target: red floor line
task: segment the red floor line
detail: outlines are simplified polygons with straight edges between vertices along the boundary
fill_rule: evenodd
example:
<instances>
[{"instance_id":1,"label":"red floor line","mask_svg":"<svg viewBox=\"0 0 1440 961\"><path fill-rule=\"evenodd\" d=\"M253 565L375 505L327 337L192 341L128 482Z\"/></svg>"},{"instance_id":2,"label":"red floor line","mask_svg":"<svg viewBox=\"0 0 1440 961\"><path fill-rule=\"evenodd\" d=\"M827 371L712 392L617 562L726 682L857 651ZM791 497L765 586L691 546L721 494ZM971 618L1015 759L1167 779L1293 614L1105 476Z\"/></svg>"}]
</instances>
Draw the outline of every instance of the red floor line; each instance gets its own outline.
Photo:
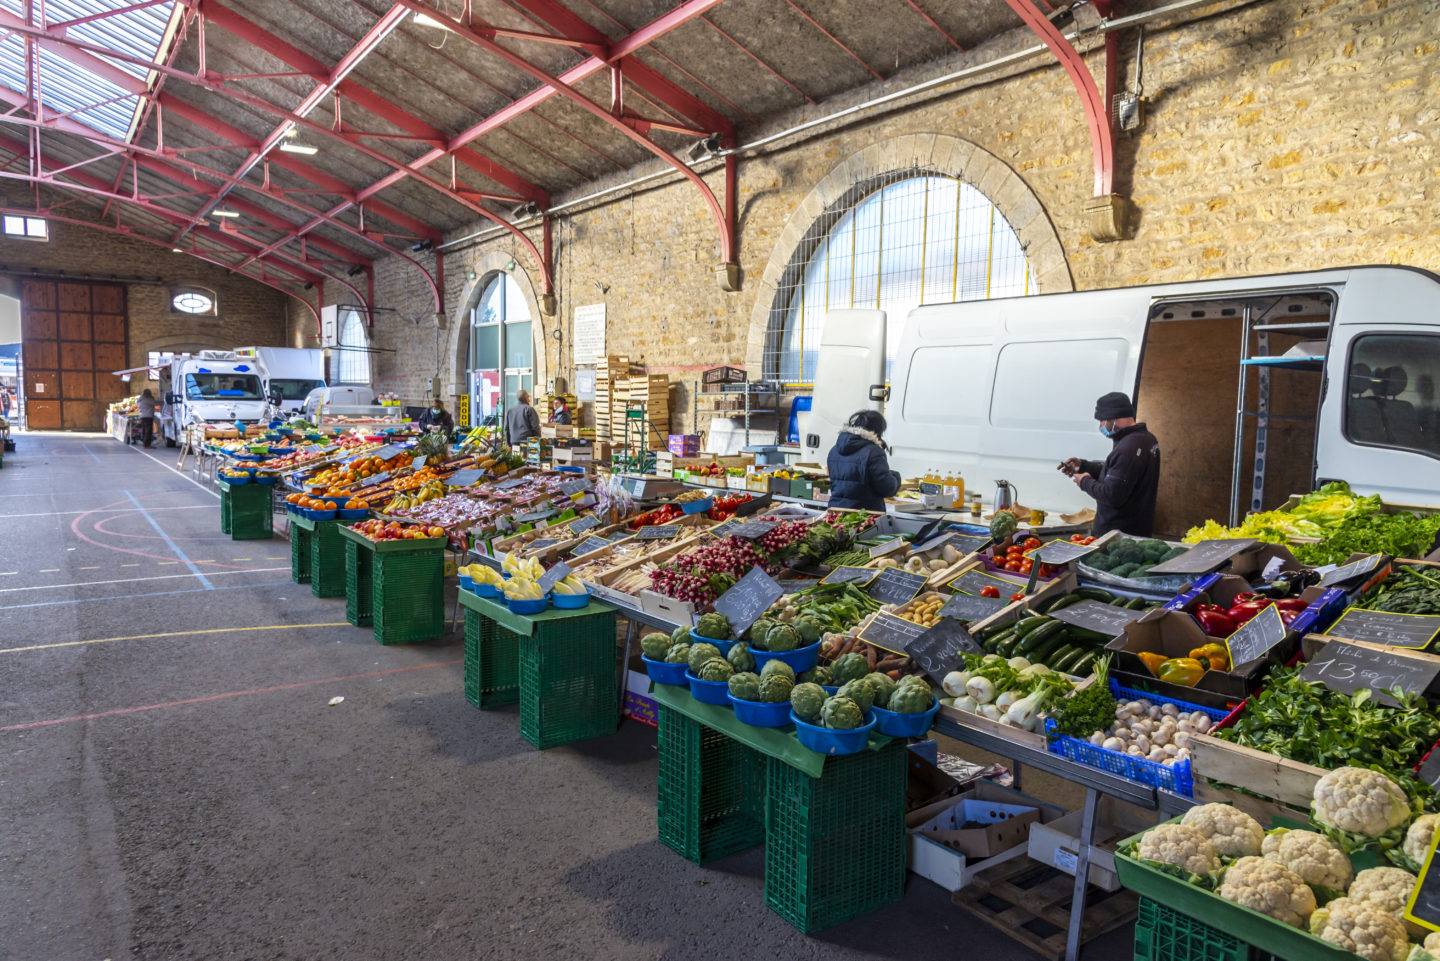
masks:
<instances>
[{"instance_id":1,"label":"red floor line","mask_svg":"<svg viewBox=\"0 0 1440 961\"><path fill-rule=\"evenodd\" d=\"M273 692L347 680L361 679L443 666L451 666L462 663L463 658L448 661L307 681L256 689L237 691L163 703L119 709L96 713L0 727L0 732L24 730L53 725L146 711L256 694Z\"/></svg>"}]
</instances>

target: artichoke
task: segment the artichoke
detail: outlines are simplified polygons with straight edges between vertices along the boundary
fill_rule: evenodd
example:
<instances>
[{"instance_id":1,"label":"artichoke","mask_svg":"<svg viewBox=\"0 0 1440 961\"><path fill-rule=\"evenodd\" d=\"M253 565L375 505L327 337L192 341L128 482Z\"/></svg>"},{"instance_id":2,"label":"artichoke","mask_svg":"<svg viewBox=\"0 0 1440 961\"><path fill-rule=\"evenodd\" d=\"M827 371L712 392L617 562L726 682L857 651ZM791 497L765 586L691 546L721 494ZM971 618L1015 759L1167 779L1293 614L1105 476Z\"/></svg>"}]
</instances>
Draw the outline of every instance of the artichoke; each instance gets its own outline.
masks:
<instances>
[{"instance_id":1,"label":"artichoke","mask_svg":"<svg viewBox=\"0 0 1440 961\"><path fill-rule=\"evenodd\" d=\"M672 632L671 637L672 643L689 643L690 633L690 627L681 625Z\"/></svg>"},{"instance_id":2,"label":"artichoke","mask_svg":"<svg viewBox=\"0 0 1440 961\"><path fill-rule=\"evenodd\" d=\"M820 715L821 723L827 728L848 730L861 727L865 723L863 710L851 699L839 695L828 698L823 704Z\"/></svg>"},{"instance_id":3,"label":"artichoke","mask_svg":"<svg viewBox=\"0 0 1440 961\"><path fill-rule=\"evenodd\" d=\"M792 624L778 624L770 630L766 636L766 648L773 652L786 652L795 650L802 645L802 638L800 632Z\"/></svg>"},{"instance_id":4,"label":"artichoke","mask_svg":"<svg viewBox=\"0 0 1440 961\"><path fill-rule=\"evenodd\" d=\"M722 640L732 639L733 636L728 618L722 614L712 612L701 616L694 628L695 633L707 638Z\"/></svg>"},{"instance_id":5,"label":"artichoke","mask_svg":"<svg viewBox=\"0 0 1440 961\"><path fill-rule=\"evenodd\" d=\"M701 642L690 646L688 658L688 664L690 671L698 677L700 667L709 659L722 657L717 645Z\"/></svg>"},{"instance_id":6,"label":"artichoke","mask_svg":"<svg viewBox=\"0 0 1440 961\"><path fill-rule=\"evenodd\" d=\"M859 706L862 712L869 711L876 699L876 695L874 687L867 677L846 682L840 686L836 696L849 699Z\"/></svg>"},{"instance_id":7,"label":"artichoke","mask_svg":"<svg viewBox=\"0 0 1440 961\"><path fill-rule=\"evenodd\" d=\"M826 685L831 683L831 672L828 666L821 665L803 672L797 676L797 683L813 683L819 685Z\"/></svg>"},{"instance_id":8,"label":"artichoke","mask_svg":"<svg viewBox=\"0 0 1440 961\"><path fill-rule=\"evenodd\" d=\"M645 635L641 640L643 654L653 660L663 660L674 642L669 635L663 633L656 632Z\"/></svg>"},{"instance_id":9,"label":"artichoke","mask_svg":"<svg viewBox=\"0 0 1440 961\"><path fill-rule=\"evenodd\" d=\"M759 700L766 703L780 703L788 700L794 687L793 679L781 674L773 674L769 676L760 678L759 695Z\"/></svg>"},{"instance_id":10,"label":"artichoke","mask_svg":"<svg viewBox=\"0 0 1440 961\"><path fill-rule=\"evenodd\" d=\"M759 650L768 650L765 646L765 639L769 631L779 622L769 617L761 617L753 623L747 632L750 644Z\"/></svg>"},{"instance_id":11,"label":"artichoke","mask_svg":"<svg viewBox=\"0 0 1440 961\"><path fill-rule=\"evenodd\" d=\"M787 664L777 659L770 659L760 671L760 677L763 678L776 675L781 675L790 680L793 684L795 680L795 674L792 668Z\"/></svg>"},{"instance_id":12,"label":"artichoke","mask_svg":"<svg viewBox=\"0 0 1440 961\"><path fill-rule=\"evenodd\" d=\"M760 701L760 691L761 681L759 677L753 673L747 672L740 672L732 675L729 679L729 694L738 699L748 701Z\"/></svg>"},{"instance_id":13,"label":"artichoke","mask_svg":"<svg viewBox=\"0 0 1440 961\"><path fill-rule=\"evenodd\" d=\"M705 681L717 682L728 681L734 673L733 668L727 660L717 655L704 662L695 676Z\"/></svg>"},{"instance_id":14,"label":"artichoke","mask_svg":"<svg viewBox=\"0 0 1440 961\"><path fill-rule=\"evenodd\" d=\"M899 685L889 699L887 709L902 714L920 714L926 712L933 706L934 696L927 685Z\"/></svg>"},{"instance_id":15,"label":"artichoke","mask_svg":"<svg viewBox=\"0 0 1440 961\"><path fill-rule=\"evenodd\" d=\"M866 676L869 672L868 662L863 655L856 653L850 653L842 656L834 661L830 668L832 684L842 684L848 681Z\"/></svg>"},{"instance_id":16,"label":"artichoke","mask_svg":"<svg viewBox=\"0 0 1440 961\"><path fill-rule=\"evenodd\" d=\"M691 645L682 642L672 645L664 658L665 662L670 663L688 663L689 656Z\"/></svg>"},{"instance_id":17,"label":"artichoke","mask_svg":"<svg viewBox=\"0 0 1440 961\"><path fill-rule=\"evenodd\" d=\"M757 666L754 657L745 644L735 643L729 650L727 658L737 672L753 672Z\"/></svg>"},{"instance_id":18,"label":"artichoke","mask_svg":"<svg viewBox=\"0 0 1440 961\"><path fill-rule=\"evenodd\" d=\"M814 723L819 720L822 708L826 700L826 693L820 685L813 683L802 683L795 686L790 692L790 701L792 709L797 717L808 723Z\"/></svg>"},{"instance_id":19,"label":"artichoke","mask_svg":"<svg viewBox=\"0 0 1440 961\"><path fill-rule=\"evenodd\" d=\"M885 708L897 687L897 682L885 674L877 672L870 672L864 679L875 689L874 705Z\"/></svg>"},{"instance_id":20,"label":"artichoke","mask_svg":"<svg viewBox=\"0 0 1440 961\"><path fill-rule=\"evenodd\" d=\"M802 615L793 622L794 627L799 633L804 646L819 640L824 632L824 627L819 621L809 616Z\"/></svg>"}]
</instances>

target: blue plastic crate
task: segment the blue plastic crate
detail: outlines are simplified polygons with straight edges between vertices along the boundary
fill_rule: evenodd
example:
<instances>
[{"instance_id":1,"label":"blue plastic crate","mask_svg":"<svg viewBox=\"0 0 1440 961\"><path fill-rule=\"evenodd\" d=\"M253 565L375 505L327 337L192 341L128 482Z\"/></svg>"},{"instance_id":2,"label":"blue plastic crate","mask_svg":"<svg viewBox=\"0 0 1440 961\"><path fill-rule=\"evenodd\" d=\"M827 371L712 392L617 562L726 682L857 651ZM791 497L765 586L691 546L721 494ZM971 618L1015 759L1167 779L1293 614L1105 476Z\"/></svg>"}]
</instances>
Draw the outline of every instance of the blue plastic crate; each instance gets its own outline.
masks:
<instances>
[{"instance_id":1,"label":"blue plastic crate","mask_svg":"<svg viewBox=\"0 0 1440 961\"><path fill-rule=\"evenodd\" d=\"M1170 766L1102 748L1072 737L1052 735L1054 720L1046 719L1049 751L1074 761L1148 785L1189 797L1193 795L1193 776L1189 759ZM1109 686L1111 693L1119 700L1147 700L1154 704L1172 703L1185 712L1202 711L1214 721L1222 720L1228 712L1121 686L1111 679Z\"/></svg>"}]
</instances>

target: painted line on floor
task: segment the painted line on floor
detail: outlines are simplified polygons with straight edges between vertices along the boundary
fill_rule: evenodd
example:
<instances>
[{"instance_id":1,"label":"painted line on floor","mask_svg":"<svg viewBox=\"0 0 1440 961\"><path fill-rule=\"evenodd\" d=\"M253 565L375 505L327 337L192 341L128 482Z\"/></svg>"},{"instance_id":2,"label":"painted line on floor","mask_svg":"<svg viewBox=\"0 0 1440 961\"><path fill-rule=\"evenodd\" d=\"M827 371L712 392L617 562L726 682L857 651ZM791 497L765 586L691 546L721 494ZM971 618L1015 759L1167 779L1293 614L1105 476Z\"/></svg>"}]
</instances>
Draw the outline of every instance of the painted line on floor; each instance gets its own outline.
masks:
<instances>
[{"instance_id":1,"label":"painted line on floor","mask_svg":"<svg viewBox=\"0 0 1440 961\"><path fill-rule=\"evenodd\" d=\"M95 460L97 464L103 464L103 461L92 451L90 449L87 444L83 443L79 446Z\"/></svg>"},{"instance_id":2,"label":"painted line on floor","mask_svg":"<svg viewBox=\"0 0 1440 961\"><path fill-rule=\"evenodd\" d=\"M187 574L178 574L112 579L87 582L76 582L65 584L43 585L0 589L0 593L41 590L61 589L123 583L136 583L167 579L189 578L197 575ZM207 576L215 577L239 574L286 571L288 567L264 568L212 572ZM140 566L138 565L121 565L125 566Z\"/></svg>"},{"instance_id":3,"label":"painted line on floor","mask_svg":"<svg viewBox=\"0 0 1440 961\"><path fill-rule=\"evenodd\" d=\"M34 645L4 649L0 649L1 654L75 646L81 646L121 641L192 636L221 633L228 633L351 626L346 622L323 622L306 624L290 624L200 629L128 636L124 636Z\"/></svg>"},{"instance_id":4,"label":"painted line on floor","mask_svg":"<svg viewBox=\"0 0 1440 961\"><path fill-rule=\"evenodd\" d=\"M200 583L208 590L214 589L214 585L204 576L199 567L189 560L187 556L140 503L128 489L125 494L170 548L179 560L185 564L192 573L196 575Z\"/></svg>"},{"instance_id":5,"label":"painted line on floor","mask_svg":"<svg viewBox=\"0 0 1440 961\"><path fill-rule=\"evenodd\" d=\"M14 605L0 606L0 611L6 610L103 602L113 603L138 598L168 596L189 593L204 592L208 590L221 591L255 589L273 586L292 586L301 587L305 585L295 585L290 580L226 587L185 589L170 591L123 595L95 598L87 598L42 602Z\"/></svg>"},{"instance_id":6,"label":"painted line on floor","mask_svg":"<svg viewBox=\"0 0 1440 961\"><path fill-rule=\"evenodd\" d=\"M37 513L9 514L0 514L0 520L15 518L46 517L93 513L135 513L131 508L101 508L86 510L49 512ZM151 511L166 511L204 509L208 510L213 509L210 505L197 505L162 507L150 508Z\"/></svg>"},{"instance_id":7,"label":"painted line on floor","mask_svg":"<svg viewBox=\"0 0 1440 961\"><path fill-rule=\"evenodd\" d=\"M376 677L400 673L454 665L463 663L463 659L445 661L364 673L313 680L269 687L245 690L135 707L117 709L91 714L24 723L0 727L0 732L25 730L79 721L89 721L107 717L215 701L225 699L294 689L331 683Z\"/></svg>"},{"instance_id":8,"label":"painted line on floor","mask_svg":"<svg viewBox=\"0 0 1440 961\"><path fill-rule=\"evenodd\" d=\"M161 467L183 478L211 496L219 500L221 496L217 491L212 490L193 478L175 468L168 465L142 449L131 447L126 448L132 450L151 460Z\"/></svg>"}]
</instances>

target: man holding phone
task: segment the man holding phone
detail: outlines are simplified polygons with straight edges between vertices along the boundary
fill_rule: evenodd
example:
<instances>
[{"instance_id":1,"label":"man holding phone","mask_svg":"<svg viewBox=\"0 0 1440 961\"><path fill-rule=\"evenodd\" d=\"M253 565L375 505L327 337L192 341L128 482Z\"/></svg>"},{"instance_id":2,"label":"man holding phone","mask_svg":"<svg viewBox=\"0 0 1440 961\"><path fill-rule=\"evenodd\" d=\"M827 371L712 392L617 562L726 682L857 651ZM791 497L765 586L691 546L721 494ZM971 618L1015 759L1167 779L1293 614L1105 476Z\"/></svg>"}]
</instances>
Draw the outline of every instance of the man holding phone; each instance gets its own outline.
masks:
<instances>
[{"instance_id":1,"label":"man holding phone","mask_svg":"<svg viewBox=\"0 0 1440 961\"><path fill-rule=\"evenodd\" d=\"M1126 394L1111 391L1098 399L1094 415L1101 433L1112 440L1112 450L1103 463L1070 457L1057 468L1071 478L1081 490L1096 499L1096 516L1092 525L1092 534L1098 536L1113 529L1134 536L1147 537L1152 536L1160 468L1160 451L1157 438L1147 430L1146 425L1135 421L1135 408Z\"/></svg>"}]
</instances>

